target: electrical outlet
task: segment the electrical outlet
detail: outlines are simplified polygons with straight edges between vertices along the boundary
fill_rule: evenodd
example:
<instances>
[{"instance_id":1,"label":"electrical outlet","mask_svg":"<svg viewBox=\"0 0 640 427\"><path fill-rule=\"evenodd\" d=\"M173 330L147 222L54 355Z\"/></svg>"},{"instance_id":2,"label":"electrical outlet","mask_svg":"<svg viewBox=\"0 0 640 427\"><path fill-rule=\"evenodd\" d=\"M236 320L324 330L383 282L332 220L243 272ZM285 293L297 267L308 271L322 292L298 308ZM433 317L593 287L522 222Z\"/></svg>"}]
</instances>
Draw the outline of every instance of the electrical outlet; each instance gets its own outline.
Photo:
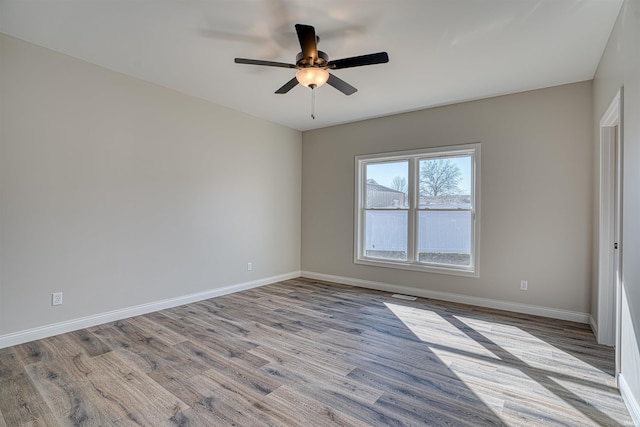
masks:
<instances>
[{"instance_id":1,"label":"electrical outlet","mask_svg":"<svg viewBox=\"0 0 640 427\"><path fill-rule=\"evenodd\" d=\"M253 267L252 262L248 262L247 265L247 271L252 271Z\"/></svg>"},{"instance_id":2,"label":"electrical outlet","mask_svg":"<svg viewBox=\"0 0 640 427\"><path fill-rule=\"evenodd\" d=\"M56 292L52 294L52 305L54 306L58 305L62 305L63 299L63 293L61 292Z\"/></svg>"},{"instance_id":3,"label":"electrical outlet","mask_svg":"<svg viewBox=\"0 0 640 427\"><path fill-rule=\"evenodd\" d=\"M525 280L521 280L520 289L523 290L527 290L528 288L528 282Z\"/></svg>"}]
</instances>

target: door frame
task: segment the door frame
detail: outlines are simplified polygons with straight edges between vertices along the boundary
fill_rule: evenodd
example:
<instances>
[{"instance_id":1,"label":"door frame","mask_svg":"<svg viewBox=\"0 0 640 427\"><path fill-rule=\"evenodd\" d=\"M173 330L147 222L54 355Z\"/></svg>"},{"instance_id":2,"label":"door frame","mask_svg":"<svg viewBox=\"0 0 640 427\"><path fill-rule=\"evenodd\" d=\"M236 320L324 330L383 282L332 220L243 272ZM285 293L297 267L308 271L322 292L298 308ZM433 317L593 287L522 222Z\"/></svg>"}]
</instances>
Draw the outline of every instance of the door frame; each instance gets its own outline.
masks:
<instances>
[{"instance_id":1,"label":"door frame","mask_svg":"<svg viewBox=\"0 0 640 427\"><path fill-rule=\"evenodd\" d=\"M616 376L619 371L620 332L620 321L622 254L623 249L621 240L622 218L621 210L622 204L622 113L623 91L620 87L600 121L599 210L599 230L598 259L599 273L598 278L597 339L598 343L616 347Z\"/></svg>"}]
</instances>

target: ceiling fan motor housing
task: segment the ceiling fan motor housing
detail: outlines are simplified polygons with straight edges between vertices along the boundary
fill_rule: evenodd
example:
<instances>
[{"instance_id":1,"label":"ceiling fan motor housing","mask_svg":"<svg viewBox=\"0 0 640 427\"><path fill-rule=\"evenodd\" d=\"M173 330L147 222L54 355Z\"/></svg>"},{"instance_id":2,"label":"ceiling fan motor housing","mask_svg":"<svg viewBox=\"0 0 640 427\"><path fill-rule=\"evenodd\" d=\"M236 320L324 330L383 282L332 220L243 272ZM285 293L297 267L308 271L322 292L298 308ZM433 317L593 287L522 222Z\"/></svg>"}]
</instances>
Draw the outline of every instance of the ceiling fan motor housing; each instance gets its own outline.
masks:
<instances>
[{"instance_id":1,"label":"ceiling fan motor housing","mask_svg":"<svg viewBox=\"0 0 640 427\"><path fill-rule=\"evenodd\" d=\"M303 52L299 52L296 56L296 66L301 67L321 67L326 66L329 60L329 56L325 52L321 51L317 51L317 57L314 63L312 63L312 58L305 58Z\"/></svg>"}]
</instances>

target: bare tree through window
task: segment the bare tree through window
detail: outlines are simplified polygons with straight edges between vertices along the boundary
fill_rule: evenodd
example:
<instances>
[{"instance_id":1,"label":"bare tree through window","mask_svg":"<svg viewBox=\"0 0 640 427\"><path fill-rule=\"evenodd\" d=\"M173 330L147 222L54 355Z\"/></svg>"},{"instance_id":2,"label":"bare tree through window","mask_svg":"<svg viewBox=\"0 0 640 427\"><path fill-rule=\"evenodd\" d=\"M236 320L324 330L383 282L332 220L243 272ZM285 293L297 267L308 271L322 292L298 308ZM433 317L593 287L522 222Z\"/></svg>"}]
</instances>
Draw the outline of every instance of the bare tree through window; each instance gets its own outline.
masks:
<instances>
[{"instance_id":1,"label":"bare tree through window","mask_svg":"<svg viewBox=\"0 0 640 427\"><path fill-rule=\"evenodd\" d=\"M458 185L461 178L461 172L459 168L451 159L445 158L422 160L420 163L420 189L423 196L430 196L437 197L443 195L457 194L460 190Z\"/></svg>"}]
</instances>

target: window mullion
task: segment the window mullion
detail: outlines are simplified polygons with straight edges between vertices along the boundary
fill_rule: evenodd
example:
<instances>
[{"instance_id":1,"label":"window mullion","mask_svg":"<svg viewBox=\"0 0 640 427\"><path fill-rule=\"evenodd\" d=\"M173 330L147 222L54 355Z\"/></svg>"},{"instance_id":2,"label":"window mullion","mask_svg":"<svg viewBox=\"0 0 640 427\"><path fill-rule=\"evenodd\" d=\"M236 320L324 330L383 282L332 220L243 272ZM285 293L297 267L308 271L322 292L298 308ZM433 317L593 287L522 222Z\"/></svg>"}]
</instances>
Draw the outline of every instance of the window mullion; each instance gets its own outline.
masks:
<instances>
[{"instance_id":1,"label":"window mullion","mask_svg":"<svg viewBox=\"0 0 640 427\"><path fill-rule=\"evenodd\" d=\"M409 162L408 197L408 213L407 248L408 252L407 257L408 262L412 263L416 263L416 256L417 252L416 248L417 242L417 216L416 209L418 205L418 190L419 186L417 182L416 174L417 168L417 161L415 158L411 158Z\"/></svg>"},{"instance_id":2,"label":"window mullion","mask_svg":"<svg viewBox=\"0 0 640 427\"><path fill-rule=\"evenodd\" d=\"M365 257L365 246L366 224L366 162L360 162L359 167L358 182L361 183L358 192L358 203L357 201L360 228L359 229L357 247L357 257Z\"/></svg>"}]
</instances>

